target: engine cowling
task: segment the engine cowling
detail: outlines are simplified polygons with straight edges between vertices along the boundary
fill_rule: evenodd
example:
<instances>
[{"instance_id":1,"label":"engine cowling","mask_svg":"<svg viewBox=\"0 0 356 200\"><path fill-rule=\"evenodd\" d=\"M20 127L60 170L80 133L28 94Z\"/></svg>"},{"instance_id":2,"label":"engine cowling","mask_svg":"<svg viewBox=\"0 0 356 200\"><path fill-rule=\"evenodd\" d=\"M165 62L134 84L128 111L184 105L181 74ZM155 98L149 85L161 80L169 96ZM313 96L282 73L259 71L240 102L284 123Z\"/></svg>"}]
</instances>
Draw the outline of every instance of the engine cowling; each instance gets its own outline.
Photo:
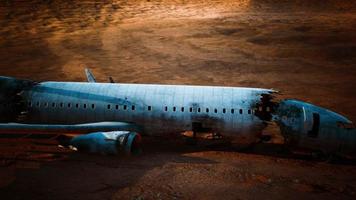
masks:
<instances>
[{"instance_id":1,"label":"engine cowling","mask_svg":"<svg viewBox=\"0 0 356 200\"><path fill-rule=\"evenodd\" d=\"M71 139L68 144L71 147L73 147L79 151L94 153L109 154L117 154L121 153L128 154L137 154L140 150L140 144L141 138L140 134L135 132L125 131L113 131L111 132L97 132L84 135L77 136Z\"/></svg>"}]
</instances>

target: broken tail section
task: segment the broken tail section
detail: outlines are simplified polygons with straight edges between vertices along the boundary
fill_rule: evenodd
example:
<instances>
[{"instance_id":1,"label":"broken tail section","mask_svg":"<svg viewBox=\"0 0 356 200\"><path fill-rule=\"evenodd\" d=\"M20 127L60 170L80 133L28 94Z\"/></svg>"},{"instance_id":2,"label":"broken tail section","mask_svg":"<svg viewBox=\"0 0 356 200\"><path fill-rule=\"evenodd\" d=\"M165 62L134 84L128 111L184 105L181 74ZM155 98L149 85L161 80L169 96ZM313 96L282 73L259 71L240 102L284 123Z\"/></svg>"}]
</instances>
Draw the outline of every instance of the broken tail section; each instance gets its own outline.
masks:
<instances>
[{"instance_id":1,"label":"broken tail section","mask_svg":"<svg viewBox=\"0 0 356 200\"><path fill-rule=\"evenodd\" d=\"M21 95L23 91L31 88L38 83L28 80L22 80L9 77L0 76L0 122L15 122L13 121L19 122L23 118L26 113L26 107L25 102Z\"/></svg>"}]
</instances>

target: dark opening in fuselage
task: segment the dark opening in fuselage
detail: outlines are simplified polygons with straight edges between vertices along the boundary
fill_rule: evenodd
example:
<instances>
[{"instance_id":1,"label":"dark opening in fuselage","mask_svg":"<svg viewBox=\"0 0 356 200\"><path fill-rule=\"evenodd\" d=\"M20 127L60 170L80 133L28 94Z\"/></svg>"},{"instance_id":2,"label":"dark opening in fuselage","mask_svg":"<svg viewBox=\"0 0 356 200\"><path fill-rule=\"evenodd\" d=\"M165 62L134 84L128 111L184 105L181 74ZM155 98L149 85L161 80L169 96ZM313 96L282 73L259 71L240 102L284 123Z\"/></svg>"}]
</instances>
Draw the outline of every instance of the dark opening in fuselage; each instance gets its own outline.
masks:
<instances>
[{"instance_id":1,"label":"dark opening in fuselage","mask_svg":"<svg viewBox=\"0 0 356 200\"><path fill-rule=\"evenodd\" d=\"M318 137L320 122L320 115L317 113L313 113L313 125L311 130L309 131L308 132L308 136L313 138L317 138Z\"/></svg>"}]
</instances>

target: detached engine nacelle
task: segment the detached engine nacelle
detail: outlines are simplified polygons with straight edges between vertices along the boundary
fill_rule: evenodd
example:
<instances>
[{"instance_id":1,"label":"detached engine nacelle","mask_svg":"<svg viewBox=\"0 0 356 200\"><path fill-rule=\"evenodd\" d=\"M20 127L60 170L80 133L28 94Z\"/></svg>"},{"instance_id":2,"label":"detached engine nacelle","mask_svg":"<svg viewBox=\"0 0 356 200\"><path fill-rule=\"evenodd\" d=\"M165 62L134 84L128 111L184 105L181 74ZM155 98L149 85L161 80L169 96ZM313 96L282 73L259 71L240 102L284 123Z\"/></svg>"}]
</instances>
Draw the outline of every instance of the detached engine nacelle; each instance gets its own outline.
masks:
<instances>
[{"instance_id":1,"label":"detached engine nacelle","mask_svg":"<svg viewBox=\"0 0 356 200\"><path fill-rule=\"evenodd\" d=\"M141 136L136 132L124 131L113 131L111 132L100 132L92 133L84 135L77 136L71 139L68 144L69 146L78 150L92 153L113 154L117 154L122 153L126 154L139 153L139 145L141 140Z\"/></svg>"}]
</instances>

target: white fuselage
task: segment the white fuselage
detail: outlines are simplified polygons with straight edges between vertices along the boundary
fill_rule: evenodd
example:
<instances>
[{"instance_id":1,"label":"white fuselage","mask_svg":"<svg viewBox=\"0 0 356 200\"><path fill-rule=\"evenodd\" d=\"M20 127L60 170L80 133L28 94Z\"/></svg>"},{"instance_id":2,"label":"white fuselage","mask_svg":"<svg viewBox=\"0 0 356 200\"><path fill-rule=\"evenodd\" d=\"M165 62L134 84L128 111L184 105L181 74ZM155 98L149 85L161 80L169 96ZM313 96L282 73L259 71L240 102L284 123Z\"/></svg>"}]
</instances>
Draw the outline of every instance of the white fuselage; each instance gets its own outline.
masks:
<instances>
[{"instance_id":1,"label":"white fuselage","mask_svg":"<svg viewBox=\"0 0 356 200\"><path fill-rule=\"evenodd\" d=\"M261 95L274 92L273 90L252 88L199 86L171 85L128 84L94 83L54 82L42 82L21 94L27 105L26 123L59 124L74 124L109 121L130 122L142 127L144 133L149 135L176 134L193 129L196 125L227 136L238 136L251 134L258 135L265 126L262 120L255 115L255 106L261 99Z\"/></svg>"}]
</instances>

